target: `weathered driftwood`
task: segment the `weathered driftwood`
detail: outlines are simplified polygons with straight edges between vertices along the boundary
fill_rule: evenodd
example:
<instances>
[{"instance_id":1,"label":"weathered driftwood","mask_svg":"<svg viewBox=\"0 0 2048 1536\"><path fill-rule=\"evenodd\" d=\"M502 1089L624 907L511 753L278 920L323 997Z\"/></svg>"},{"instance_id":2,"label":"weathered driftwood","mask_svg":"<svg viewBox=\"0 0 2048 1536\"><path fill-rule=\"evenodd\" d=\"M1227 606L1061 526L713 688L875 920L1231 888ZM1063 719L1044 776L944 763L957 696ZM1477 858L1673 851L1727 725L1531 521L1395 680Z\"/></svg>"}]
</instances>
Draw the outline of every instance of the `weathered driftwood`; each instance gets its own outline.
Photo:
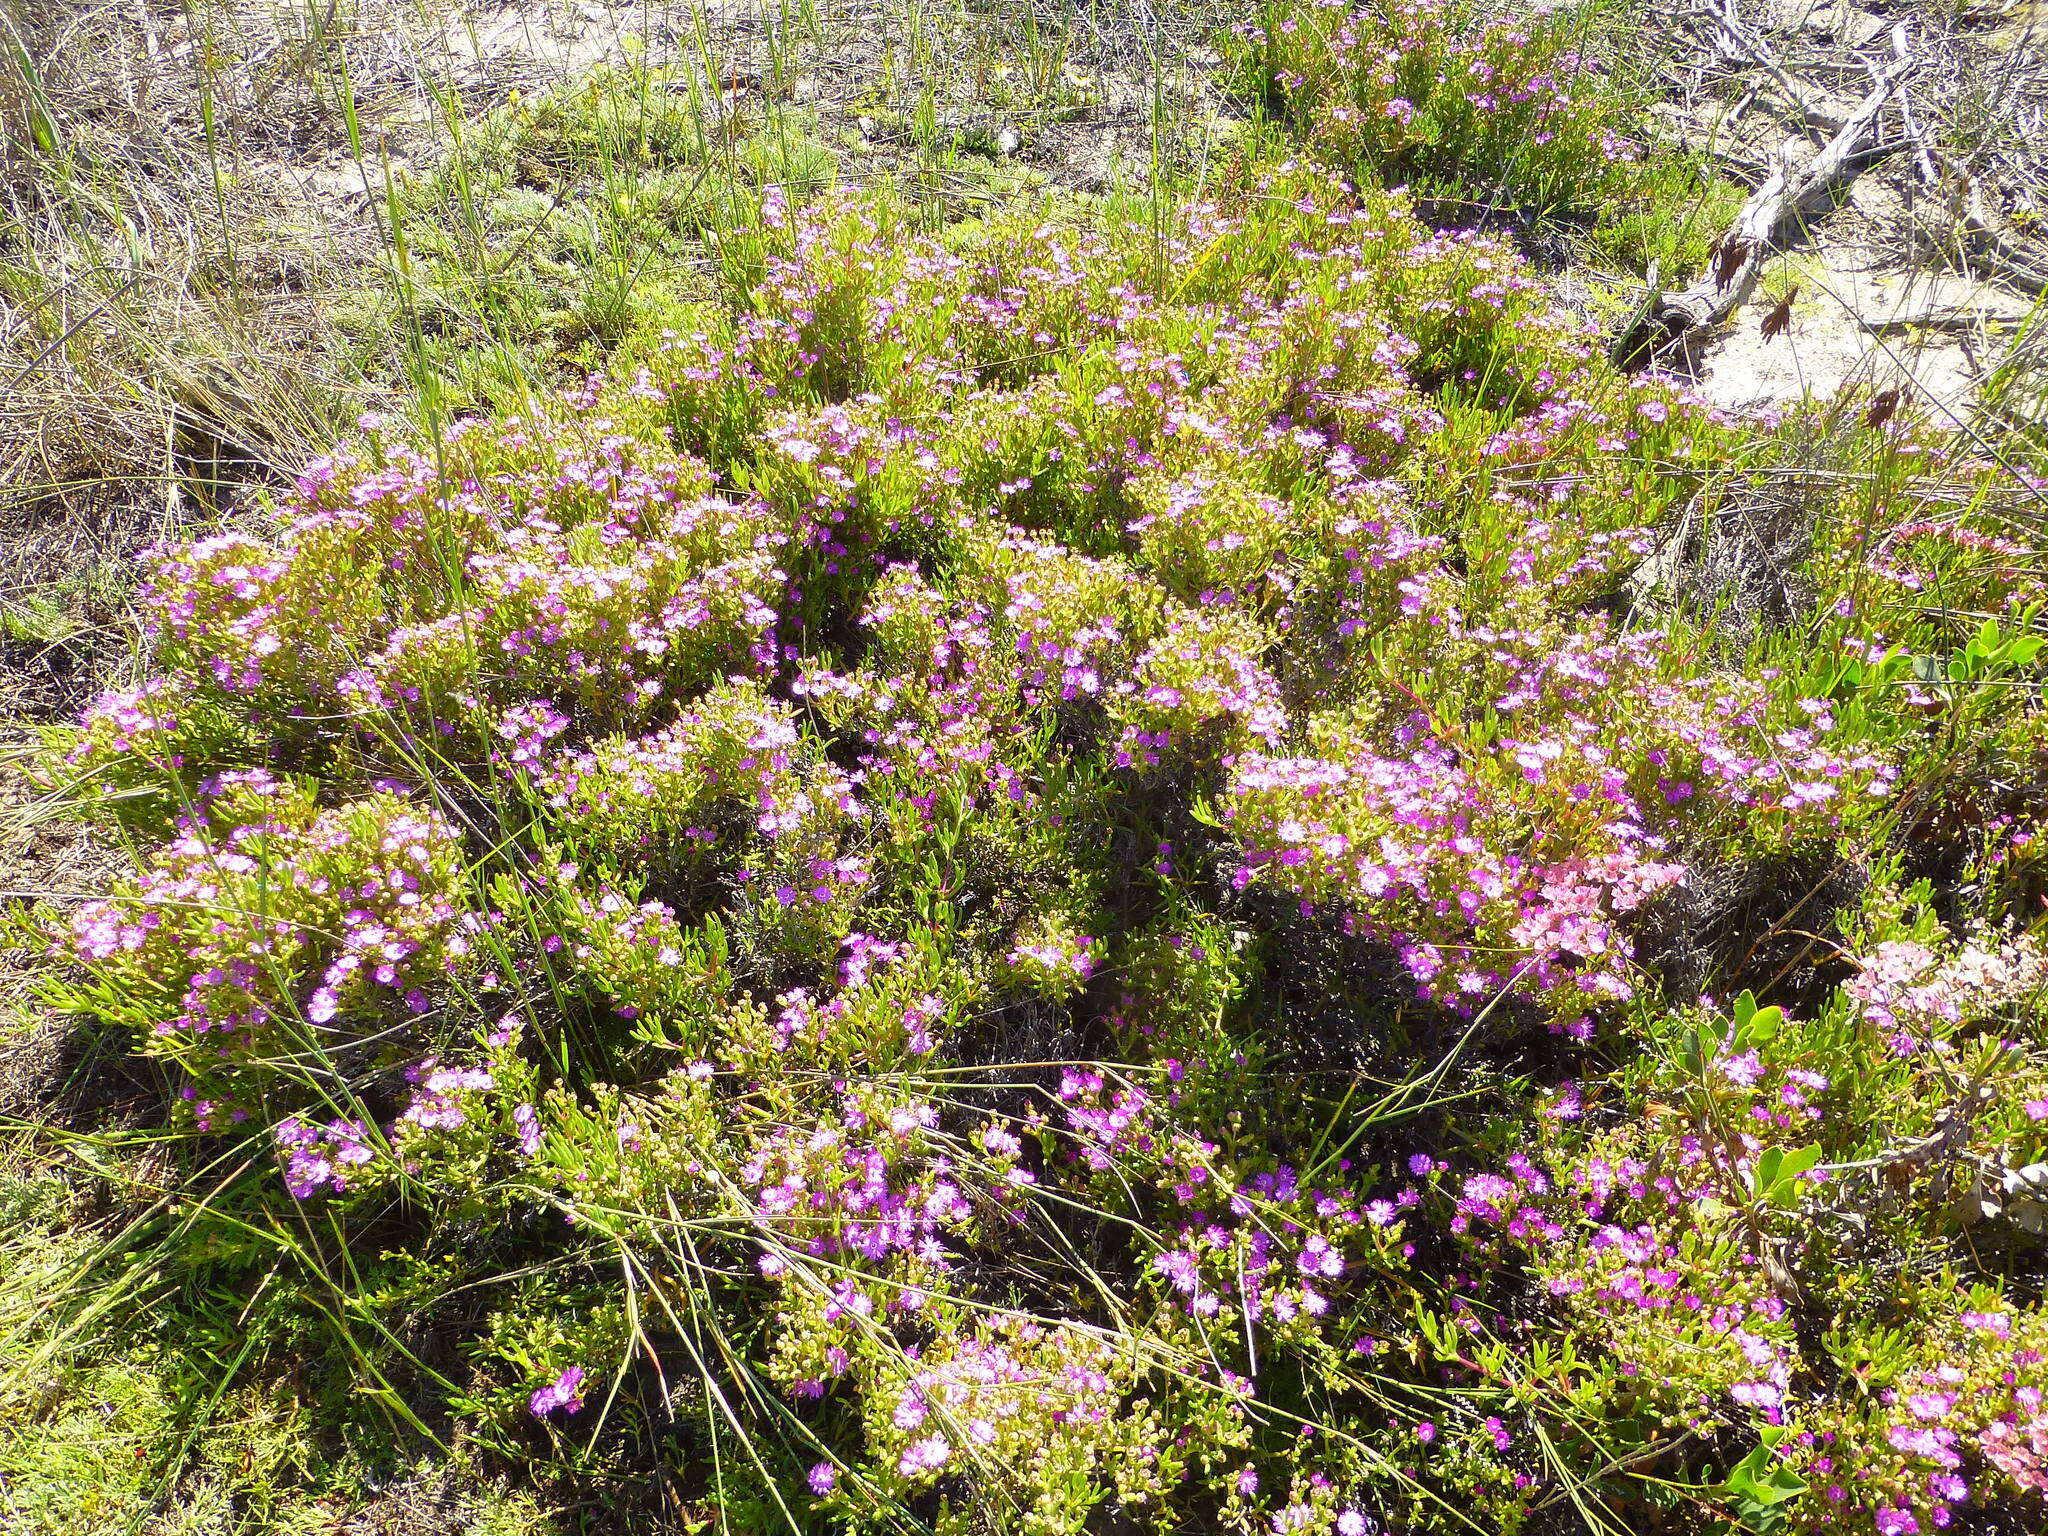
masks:
<instances>
[{"instance_id":1,"label":"weathered driftwood","mask_svg":"<svg viewBox=\"0 0 2048 1536\"><path fill-rule=\"evenodd\" d=\"M1879 119L1913 64L1902 59L1882 73L1872 90L1828 142L1802 165L1793 167L1788 147L1769 177L1746 202L1717 246L1709 270L1684 290L1652 294L1639 319L1616 341L1616 356L1638 355L1646 346L1662 352L1727 321L1751 296L1768 256L1795 232L1803 214L1836 191L1874 147Z\"/></svg>"}]
</instances>

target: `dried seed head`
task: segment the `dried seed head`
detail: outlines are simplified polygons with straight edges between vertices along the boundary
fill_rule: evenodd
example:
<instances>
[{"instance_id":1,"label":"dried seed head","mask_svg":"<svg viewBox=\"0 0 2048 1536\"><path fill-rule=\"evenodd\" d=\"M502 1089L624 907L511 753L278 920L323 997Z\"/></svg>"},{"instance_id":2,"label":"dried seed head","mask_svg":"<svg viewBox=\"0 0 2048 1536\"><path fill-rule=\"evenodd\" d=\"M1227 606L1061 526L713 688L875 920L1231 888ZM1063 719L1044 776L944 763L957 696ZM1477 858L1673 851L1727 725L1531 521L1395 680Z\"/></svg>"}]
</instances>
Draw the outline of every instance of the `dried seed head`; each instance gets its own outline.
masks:
<instances>
[{"instance_id":1,"label":"dried seed head","mask_svg":"<svg viewBox=\"0 0 2048 1536\"><path fill-rule=\"evenodd\" d=\"M1726 291L1743 267L1750 253L1750 243L1730 234L1716 246L1714 254L1714 275L1716 292Z\"/></svg>"},{"instance_id":2,"label":"dried seed head","mask_svg":"<svg viewBox=\"0 0 2048 1536\"><path fill-rule=\"evenodd\" d=\"M1760 336L1766 341L1774 339L1790 328L1792 309L1800 288L1795 283L1784 296L1765 316L1760 325Z\"/></svg>"},{"instance_id":3,"label":"dried seed head","mask_svg":"<svg viewBox=\"0 0 2048 1536\"><path fill-rule=\"evenodd\" d=\"M1877 395L1865 414L1865 425L1872 429L1878 429L1893 418L1904 399L1904 390L1900 387L1891 387Z\"/></svg>"}]
</instances>

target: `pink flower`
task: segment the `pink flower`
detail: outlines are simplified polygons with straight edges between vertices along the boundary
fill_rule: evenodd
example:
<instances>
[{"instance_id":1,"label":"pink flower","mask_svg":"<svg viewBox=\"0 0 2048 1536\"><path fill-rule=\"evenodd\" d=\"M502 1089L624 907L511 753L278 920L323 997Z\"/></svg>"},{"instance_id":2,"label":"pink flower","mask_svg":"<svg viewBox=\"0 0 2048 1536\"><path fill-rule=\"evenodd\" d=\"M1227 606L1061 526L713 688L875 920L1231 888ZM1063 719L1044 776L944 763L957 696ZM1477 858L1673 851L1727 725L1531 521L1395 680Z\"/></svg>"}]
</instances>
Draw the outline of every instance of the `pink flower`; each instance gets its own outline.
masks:
<instances>
[{"instance_id":1,"label":"pink flower","mask_svg":"<svg viewBox=\"0 0 2048 1536\"><path fill-rule=\"evenodd\" d=\"M906 1477L934 1470L943 1465L950 1455L950 1445L941 1437L934 1436L913 1442L905 1449L899 1460L899 1472Z\"/></svg>"},{"instance_id":2,"label":"pink flower","mask_svg":"<svg viewBox=\"0 0 2048 1536\"><path fill-rule=\"evenodd\" d=\"M2037 1417L2024 1426L2016 1425L2010 1418L1996 1421L1977 1434L1976 1443L1982 1455L2021 1488L2048 1495L2048 1458L2042 1454L2048 1450L2048 1418Z\"/></svg>"},{"instance_id":3,"label":"pink flower","mask_svg":"<svg viewBox=\"0 0 2048 1536\"><path fill-rule=\"evenodd\" d=\"M1736 1057L1725 1059L1718 1063L1718 1069L1729 1081L1742 1088L1753 1088L1763 1075L1763 1065L1758 1053L1753 1050Z\"/></svg>"},{"instance_id":4,"label":"pink flower","mask_svg":"<svg viewBox=\"0 0 2048 1536\"><path fill-rule=\"evenodd\" d=\"M580 1390L586 1371L580 1366L571 1366L564 1370L554 1383L534 1391L529 1402L529 1412L536 1418L544 1419L556 1411L573 1414L580 1411L584 1405Z\"/></svg>"}]
</instances>

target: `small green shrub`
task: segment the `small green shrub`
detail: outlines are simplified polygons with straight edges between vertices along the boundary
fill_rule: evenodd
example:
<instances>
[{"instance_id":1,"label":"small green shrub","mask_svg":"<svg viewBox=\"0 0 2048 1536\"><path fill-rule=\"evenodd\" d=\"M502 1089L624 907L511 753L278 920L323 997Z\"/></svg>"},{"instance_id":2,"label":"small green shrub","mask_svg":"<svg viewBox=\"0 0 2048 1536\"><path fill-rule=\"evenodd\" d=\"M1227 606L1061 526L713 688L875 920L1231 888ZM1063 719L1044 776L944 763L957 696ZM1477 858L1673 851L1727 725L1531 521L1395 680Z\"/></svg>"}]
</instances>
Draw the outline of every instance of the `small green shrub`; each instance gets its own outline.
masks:
<instances>
[{"instance_id":1,"label":"small green shrub","mask_svg":"<svg viewBox=\"0 0 2048 1536\"><path fill-rule=\"evenodd\" d=\"M1695 269L1742 195L1689 161L1643 143L1639 134L1652 93L1613 73L1615 20L1596 4L1525 7L1506 12L1449 0L1355 4L1350 0L1282 0L1236 28L1238 64L1255 93L1289 126L1306 151L1350 176L1403 186L1440 203L1456 223L1476 223L1499 211L1527 219L1563 216L1590 227L1596 249L1639 268L1657 258L1671 271Z\"/></svg>"}]
</instances>

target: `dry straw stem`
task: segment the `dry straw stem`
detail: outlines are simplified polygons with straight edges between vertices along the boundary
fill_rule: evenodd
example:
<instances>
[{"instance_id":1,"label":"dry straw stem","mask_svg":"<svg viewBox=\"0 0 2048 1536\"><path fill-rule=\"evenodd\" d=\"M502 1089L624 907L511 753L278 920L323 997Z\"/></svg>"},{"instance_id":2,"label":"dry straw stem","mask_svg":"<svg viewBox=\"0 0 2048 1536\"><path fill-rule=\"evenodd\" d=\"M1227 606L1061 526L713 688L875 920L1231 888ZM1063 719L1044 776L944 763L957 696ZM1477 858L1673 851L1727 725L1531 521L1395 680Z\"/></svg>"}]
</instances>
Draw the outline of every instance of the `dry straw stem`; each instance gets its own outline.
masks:
<instances>
[{"instance_id":1,"label":"dry straw stem","mask_svg":"<svg viewBox=\"0 0 2048 1536\"><path fill-rule=\"evenodd\" d=\"M1708 154L1756 184L1782 171L1785 134L1818 147L1837 133L1884 74L1886 56L1904 55L1898 32L1910 26L1914 71L1897 88L1872 141L1911 157L1873 174L1884 186L1858 204L1858 217L1882 225L1900 266L1959 265L2031 293L2027 274L2048 270L2048 254L2031 249L2029 230L2043 193L2042 167L2048 164L2048 55L2040 46L2039 20L2028 6L1968 7L1919 6L1903 17L1894 9L1806 0L1743 11L1738 0L1701 0L1677 12L1681 42L1665 63L1664 74L1679 119L1710 138Z\"/></svg>"}]
</instances>

